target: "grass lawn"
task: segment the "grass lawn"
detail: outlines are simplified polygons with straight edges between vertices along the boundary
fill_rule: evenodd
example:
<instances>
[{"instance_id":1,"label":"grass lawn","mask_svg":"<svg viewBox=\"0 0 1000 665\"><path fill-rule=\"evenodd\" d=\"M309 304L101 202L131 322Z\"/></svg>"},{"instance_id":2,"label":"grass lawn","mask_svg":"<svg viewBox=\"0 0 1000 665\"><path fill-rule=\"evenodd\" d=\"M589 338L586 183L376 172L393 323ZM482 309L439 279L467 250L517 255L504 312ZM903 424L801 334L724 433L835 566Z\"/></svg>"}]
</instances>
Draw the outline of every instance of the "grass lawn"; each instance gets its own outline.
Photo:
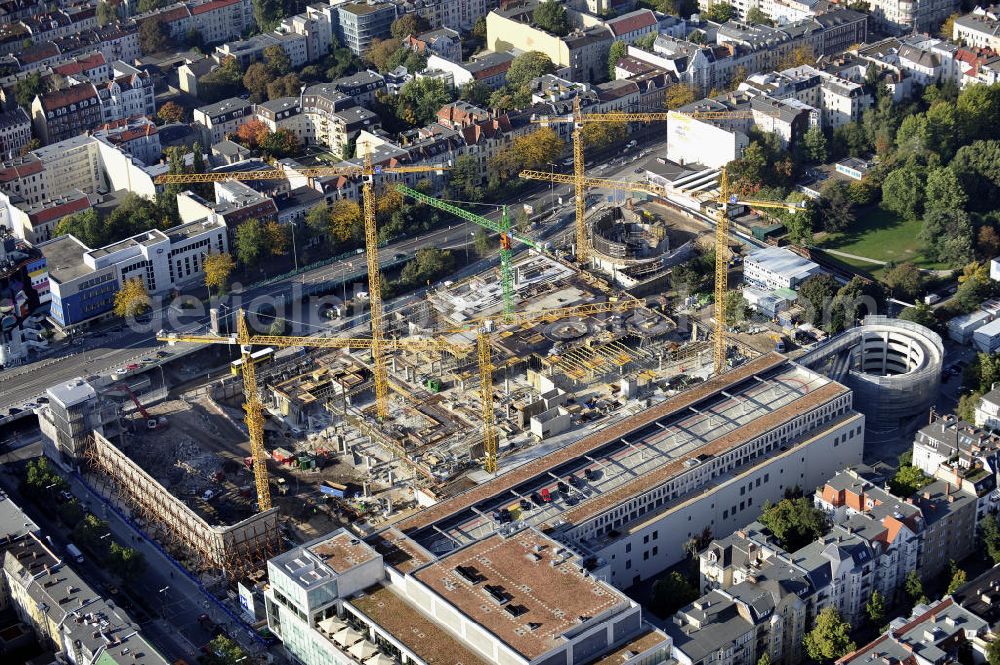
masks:
<instances>
[{"instance_id":1,"label":"grass lawn","mask_svg":"<svg viewBox=\"0 0 1000 665\"><path fill-rule=\"evenodd\" d=\"M907 221L876 206L859 211L858 217L854 224L843 232L829 234L818 243L822 248L836 250L863 257L884 261L891 261L896 263L911 262L922 268L937 269L947 267L942 264L928 260L924 257L917 237L922 226L919 220ZM838 256L838 259L879 276L883 272L876 264Z\"/></svg>"}]
</instances>

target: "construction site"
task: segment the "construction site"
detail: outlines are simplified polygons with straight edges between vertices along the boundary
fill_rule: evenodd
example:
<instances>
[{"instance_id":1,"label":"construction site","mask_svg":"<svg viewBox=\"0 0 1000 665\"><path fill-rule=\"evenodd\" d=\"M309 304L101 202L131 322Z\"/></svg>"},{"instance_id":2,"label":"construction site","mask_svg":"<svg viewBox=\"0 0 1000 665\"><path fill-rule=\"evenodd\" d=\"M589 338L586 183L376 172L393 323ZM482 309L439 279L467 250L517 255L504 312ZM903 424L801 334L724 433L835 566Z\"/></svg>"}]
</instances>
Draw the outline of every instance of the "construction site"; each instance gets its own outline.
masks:
<instances>
[{"instance_id":1,"label":"construction site","mask_svg":"<svg viewBox=\"0 0 1000 665\"><path fill-rule=\"evenodd\" d=\"M748 348L728 356L721 314L728 261L728 219L720 212L716 227L716 302L714 342L670 318L663 298L650 307L640 296L664 291L670 267L686 260L696 234L680 235L642 211L606 211L584 218L587 186L663 194L655 187L583 177L582 139L576 130L574 176L521 173L530 179L571 178L576 188L575 263L552 253L546 243L512 230L505 208L498 220L480 216L397 183L397 192L490 230L499 236L499 261L468 277L442 282L384 315L373 187L377 175L434 171L434 167L375 167L368 154L361 166L312 169L318 175L362 176L368 282L366 313L352 329L292 326L307 337L255 332L242 310L234 315L231 333L160 333L159 339L180 348L159 379L167 397L120 389L98 377L50 388L46 432L55 459L84 466L90 481L194 571L230 580L262 575L263 561L283 549L283 541L305 542L349 523L360 533L369 533L547 455L667 401L681 391L760 354ZM167 175L182 182L240 179L240 173ZM249 179L285 177L276 171L248 174ZM730 202L720 187L723 213Z\"/></svg>"}]
</instances>

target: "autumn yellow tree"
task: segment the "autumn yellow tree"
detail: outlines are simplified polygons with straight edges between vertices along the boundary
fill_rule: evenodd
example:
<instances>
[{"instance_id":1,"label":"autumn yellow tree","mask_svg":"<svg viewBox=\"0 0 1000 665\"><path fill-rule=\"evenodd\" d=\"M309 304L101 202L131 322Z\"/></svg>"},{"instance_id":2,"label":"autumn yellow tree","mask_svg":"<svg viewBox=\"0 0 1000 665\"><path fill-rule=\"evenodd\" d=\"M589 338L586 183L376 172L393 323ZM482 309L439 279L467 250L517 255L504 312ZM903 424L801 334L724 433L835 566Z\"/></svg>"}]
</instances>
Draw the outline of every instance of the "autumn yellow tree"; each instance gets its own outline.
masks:
<instances>
[{"instance_id":1,"label":"autumn yellow tree","mask_svg":"<svg viewBox=\"0 0 1000 665\"><path fill-rule=\"evenodd\" d=\"M665 107L672 110L691 103L695 101L695 92L692 86L685 84L675 84L667 88L665 96Z\"/></svg>"},{"instance_id":2,"label":"autumn yellow tree","mask_svg":"<svg viewBox=\"0 0 1000 665\"><path fill-rule=\"evenodd\" d=\"M491 161L491 167L503 178L511 178L524 169L536 169L559 158L565 149L565 144L554 130L546 127L534 131L529 134L517 137L509 148L500 151Z\"/></svg>"},{"instance_id":3,"label":"autumn yellow tree","mask_svg":"<svg viewBox=\"0 0 1000 665\"><path fill-rule=\"evenodd\" d=\"M621 122L593 122L584 124L582 132L585 147L599 150L625 138L627 131L627 124L623 121Z\"/></svg>"},{"instance_id":4,"label":"autumn yellow tree","mask_svg":"<svg viewBox=\"0 0 1000 665\"><path fill-rule=\"evenodd\" d=\"M363 237L363 226L360 206L356 201L347 199L339 199L331 205L329 211L329 218L330 232L334 239L340 242L355 240L360 241Z\"/></svg>"},{"instance_id":5,"label":"autumn yellow tree","mask_svg":"<svg viewBox=\"0 0 1000 665\"><path fill-rule=\"evenodd\" d=\"M804 44L795 48L780 58L777 69L781 70L806 65L814 65L816 62L816 54L810 46Z\"/></svg>"},{"instance_id":6,"label":"autumn yellow tree","mask_svg":"<svg viewBox=\"0 0 1000 665\"><path fill-rule=\"evenodd\" d=\"M225 288L229 277L235 266L235 262L230 254L224 252L222 253L211 253L206 256L203 263L204 277L206 286L210 291L214 288L217 294L221 294Z\"/></svg>"},{"instance_id":7,"label":"autumn yellow tree","mask_svg":"<svg viewBox=\"0 0 1000 665\"><path fill-rule=\"evenodd\" d=\"M267 239L267 245L271 254L277 256L286 254L288 249L289 239L288 228L272 220L265 225L265 232Z\"/></svg>"},{"instance_id":8,"label":"autumn yellow tree","mask_svg":"<svg viewBox=\"0 0 1000 665\"><path fill-rule=\"evenodd\" d=\"M135 317L150 309L150 299L146 287L140 278L127 279L115 296L113 312L117 315L123 317Z\"/></svg>"}]
</instances>

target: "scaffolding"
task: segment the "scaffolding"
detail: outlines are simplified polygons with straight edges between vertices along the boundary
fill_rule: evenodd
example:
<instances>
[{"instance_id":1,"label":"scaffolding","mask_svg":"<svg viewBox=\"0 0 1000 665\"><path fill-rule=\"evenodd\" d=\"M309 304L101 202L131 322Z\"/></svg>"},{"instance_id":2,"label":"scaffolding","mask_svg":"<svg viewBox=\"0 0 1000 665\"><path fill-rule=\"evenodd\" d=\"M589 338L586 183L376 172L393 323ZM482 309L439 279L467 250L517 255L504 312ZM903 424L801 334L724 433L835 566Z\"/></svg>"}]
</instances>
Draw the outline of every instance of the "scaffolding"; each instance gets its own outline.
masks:
<instances>
[{"instance_id":1,"label":"scaffolding","mask_svg":"<svg viewBox=\"0 0 1000 665\"><path fill-rule=\"evenodd\" d=\"M280 552L281 541L276 507L257 513L233 525L212 525L170 492L101 434L94 432L84 444L84 458L88 469L110 498L114 496L136 521L143 523L164 546L191 559L190 568L203 572L218 572L231 581L255 575L266 565L266 561Z\"/></svg>"}]
</instances>

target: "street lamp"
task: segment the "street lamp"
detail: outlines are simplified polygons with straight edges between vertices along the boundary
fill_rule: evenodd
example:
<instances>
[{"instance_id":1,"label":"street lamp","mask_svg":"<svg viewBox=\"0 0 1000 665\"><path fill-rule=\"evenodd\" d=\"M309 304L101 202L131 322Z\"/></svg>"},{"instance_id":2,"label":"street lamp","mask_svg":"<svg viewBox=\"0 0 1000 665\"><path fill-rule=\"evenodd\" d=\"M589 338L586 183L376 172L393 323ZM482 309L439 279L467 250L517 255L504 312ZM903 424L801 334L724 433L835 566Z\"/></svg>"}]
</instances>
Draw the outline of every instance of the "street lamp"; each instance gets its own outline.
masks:
<instances>
[{"instance_id":1,"label":"street lamp","mask_svg":"<svg viewBox=\"0 0 1000 665\"><path fill-rule=\"evenodd\" d=\"M554 169L556 165L550 161L548 164L550 167L550 203L549 208L554 211L554 184L555 184L553 176L554 176Z\"/></svg>"}]
</instances>

